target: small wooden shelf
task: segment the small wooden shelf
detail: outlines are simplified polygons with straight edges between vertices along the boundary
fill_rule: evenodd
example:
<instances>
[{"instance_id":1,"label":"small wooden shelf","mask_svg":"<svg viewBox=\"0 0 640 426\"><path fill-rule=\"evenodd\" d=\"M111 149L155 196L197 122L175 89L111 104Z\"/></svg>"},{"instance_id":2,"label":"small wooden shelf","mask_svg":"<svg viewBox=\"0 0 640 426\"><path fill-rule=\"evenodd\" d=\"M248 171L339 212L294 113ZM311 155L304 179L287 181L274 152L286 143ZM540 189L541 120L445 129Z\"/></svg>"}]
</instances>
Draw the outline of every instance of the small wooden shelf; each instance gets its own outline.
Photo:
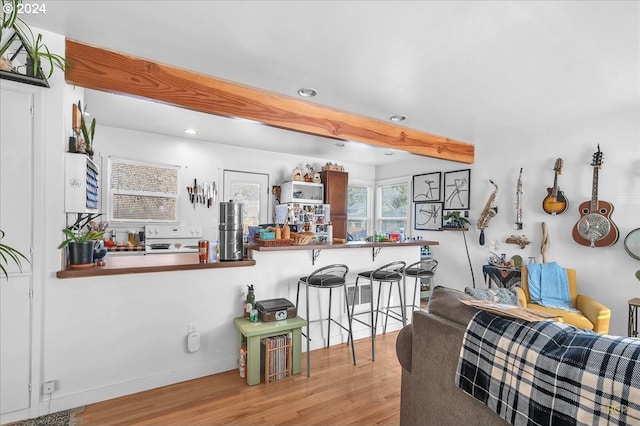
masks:
<instances>
[{"instance_id":1,"label":"small wooden shelf","mask_svg":"<svg viewBox=\"0 0 640 426\"><path fill-rule=\"evenodd\" d=\"M115 256L111 257L107 255L106 260L107 264L104 266L96 266L92 268L80 270L63 270L56 273L57 278L77 278L141 273L193 270L212 269L255 266L255 260L251 259L244 259L240 261L218 261L210 263L199 263L199 258L197 253L177 253L175 254L155 254L149 255Z\"/></svg>"}]
</instances>

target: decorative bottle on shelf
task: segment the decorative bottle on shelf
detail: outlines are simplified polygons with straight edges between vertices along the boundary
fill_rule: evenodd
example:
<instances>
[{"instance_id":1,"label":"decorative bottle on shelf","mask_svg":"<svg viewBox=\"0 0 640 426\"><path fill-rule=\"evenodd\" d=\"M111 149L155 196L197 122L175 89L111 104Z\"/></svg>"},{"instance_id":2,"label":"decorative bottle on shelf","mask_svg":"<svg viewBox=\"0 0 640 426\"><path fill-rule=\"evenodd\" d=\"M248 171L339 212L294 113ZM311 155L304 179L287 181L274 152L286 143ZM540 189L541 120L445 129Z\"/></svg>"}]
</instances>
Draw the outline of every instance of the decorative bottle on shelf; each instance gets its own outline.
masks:
<instances>
[{"instance_id":1,"label":"decorative bottle on shelf","mask_svg":"<svg viewBox=\"0 0 640 426\"><path fill-rule=\"evenodd\" d=\"M326 227L327 239L328 244L333 242L333 227L330 221Z\"/></svg>"},{"instance_id":2,"label":"decorative bottle on shelf","mask_svg":"<svg viewBox=\"0 0 640 426\"><path fill-rule=\"evenodd\" d=\"M406 241L406 239L405 231L404 227L402 227L399 230L400 236L399 236L401 244L402 243Z\"/></svg>"},{"instance_id":3,"label":"decorative bottle on shelf","mask_svg":"<svg viewBox=\"0 0 640 426\"><path fill-rule=\"evenodd\" d=\"M250 319L250 315L255 306L255 296L254 289L253 285L248 285L248 291L246 300L245 305L245 311L244 316L246 319Z\"/></svg>"}]
</instances>

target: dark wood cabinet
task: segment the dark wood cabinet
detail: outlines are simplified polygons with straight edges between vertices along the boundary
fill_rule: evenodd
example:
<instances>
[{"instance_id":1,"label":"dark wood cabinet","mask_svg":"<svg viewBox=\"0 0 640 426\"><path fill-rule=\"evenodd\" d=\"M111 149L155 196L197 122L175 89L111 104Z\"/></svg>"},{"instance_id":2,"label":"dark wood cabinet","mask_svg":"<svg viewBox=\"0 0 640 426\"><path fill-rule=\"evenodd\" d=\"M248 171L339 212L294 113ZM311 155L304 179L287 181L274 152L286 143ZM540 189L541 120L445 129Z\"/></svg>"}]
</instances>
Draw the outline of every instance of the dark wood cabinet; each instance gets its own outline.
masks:
<instances>
[{"instance_id":1,"label":"dark wood cabinet","mask_svg":"<svg viewBox=\"0 0 640 426\"><path fill-rule=\"evenodd\" d=\"M348 180L348 172L334 171L327 170L320 173L322 183L324 184L324 202L330 205L330 217L333 228L333 234L334 238L347 238L347 202Z\"/></svg>"}]
</instances>

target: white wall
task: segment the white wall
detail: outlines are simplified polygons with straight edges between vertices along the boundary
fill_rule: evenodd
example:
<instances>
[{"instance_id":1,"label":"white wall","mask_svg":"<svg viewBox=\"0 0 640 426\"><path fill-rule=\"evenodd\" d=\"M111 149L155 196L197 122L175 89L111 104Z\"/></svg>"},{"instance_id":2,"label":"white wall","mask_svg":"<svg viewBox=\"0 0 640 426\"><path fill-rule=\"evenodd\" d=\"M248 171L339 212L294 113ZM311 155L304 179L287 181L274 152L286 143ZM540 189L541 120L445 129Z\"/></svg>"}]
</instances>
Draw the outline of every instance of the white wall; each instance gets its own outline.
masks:
<instances>
[{"instance_id":1,"label":"white wall","mask_svg":"<svg viewBox=\"0 0 640 426\"><path fill-rule=\"evenodd\" d=\"M548 254L549 260L577 270L579 292L599 300L612 309L611 334L627 335L627 301L638 295L640 284L633 275L640 267L640 262L627 255L623 245L624 238L632 230L640 226L640 103L605 117L594 117L579 123L564 122L560 116L557 122L534 129L507 129L499 133L478 133L471 138L476 146L476 162L469 166L425 158L403 164L402 169L408 175L471 168L471 228L467 235L476 284L483 286L482 266L488 260L490 241L499 240L499 253L506 253L508 258L518 253L526 261L529 256L535 256L541 262L542 221L547 224L551 244ZM598 142L604 154L604 164L599 173L599 199L609 201L615 208L610 218L619 227L620 239L613 246L601 248L584 247L574 242L571 234L574 224L579 220L578 205L591 199L593 169L590 165ZM414 235L440 241L440 245L434 249L434 257L440 261L435 283L462 289L472 283L462 237L459 232L413 231ZM546 188L552 186L554 161L560 156L564 161L564 169L557 182L569 200L568 211L554 217L542 211L542 201L547 194ZM496 199L499 211L485 231L486 245L478 245L479 232L474 226L494 188L488 180L493 180L499 187ZM516 184L521 166L523 170L523 196L524 228L521 232L514 229ZM525 235L532 242L523 249L503 241L511 235ZM397 176L399 167L386 166L376 169L376 179Z\"/></svg>"}]
</instances>

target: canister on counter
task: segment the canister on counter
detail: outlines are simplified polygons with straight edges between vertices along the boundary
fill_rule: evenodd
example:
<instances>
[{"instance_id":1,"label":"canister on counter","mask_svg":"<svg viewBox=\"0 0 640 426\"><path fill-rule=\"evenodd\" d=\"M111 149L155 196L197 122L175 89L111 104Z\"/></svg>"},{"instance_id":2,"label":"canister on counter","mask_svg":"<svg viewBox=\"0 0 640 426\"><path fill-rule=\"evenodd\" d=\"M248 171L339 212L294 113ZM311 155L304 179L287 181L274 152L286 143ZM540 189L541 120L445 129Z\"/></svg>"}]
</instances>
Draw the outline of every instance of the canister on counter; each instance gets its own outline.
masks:
<instances>
[{"instance_id":1,"label":"canister on counter","mask_svg":"<svg viewBox=\"0 0 640 426\"><path fill-rule=\"evenodd\" d=\"M209 241L207 240L199 240L198 243L199 263L208 263L209 257Z\"/></svg>"}]
</instances>

